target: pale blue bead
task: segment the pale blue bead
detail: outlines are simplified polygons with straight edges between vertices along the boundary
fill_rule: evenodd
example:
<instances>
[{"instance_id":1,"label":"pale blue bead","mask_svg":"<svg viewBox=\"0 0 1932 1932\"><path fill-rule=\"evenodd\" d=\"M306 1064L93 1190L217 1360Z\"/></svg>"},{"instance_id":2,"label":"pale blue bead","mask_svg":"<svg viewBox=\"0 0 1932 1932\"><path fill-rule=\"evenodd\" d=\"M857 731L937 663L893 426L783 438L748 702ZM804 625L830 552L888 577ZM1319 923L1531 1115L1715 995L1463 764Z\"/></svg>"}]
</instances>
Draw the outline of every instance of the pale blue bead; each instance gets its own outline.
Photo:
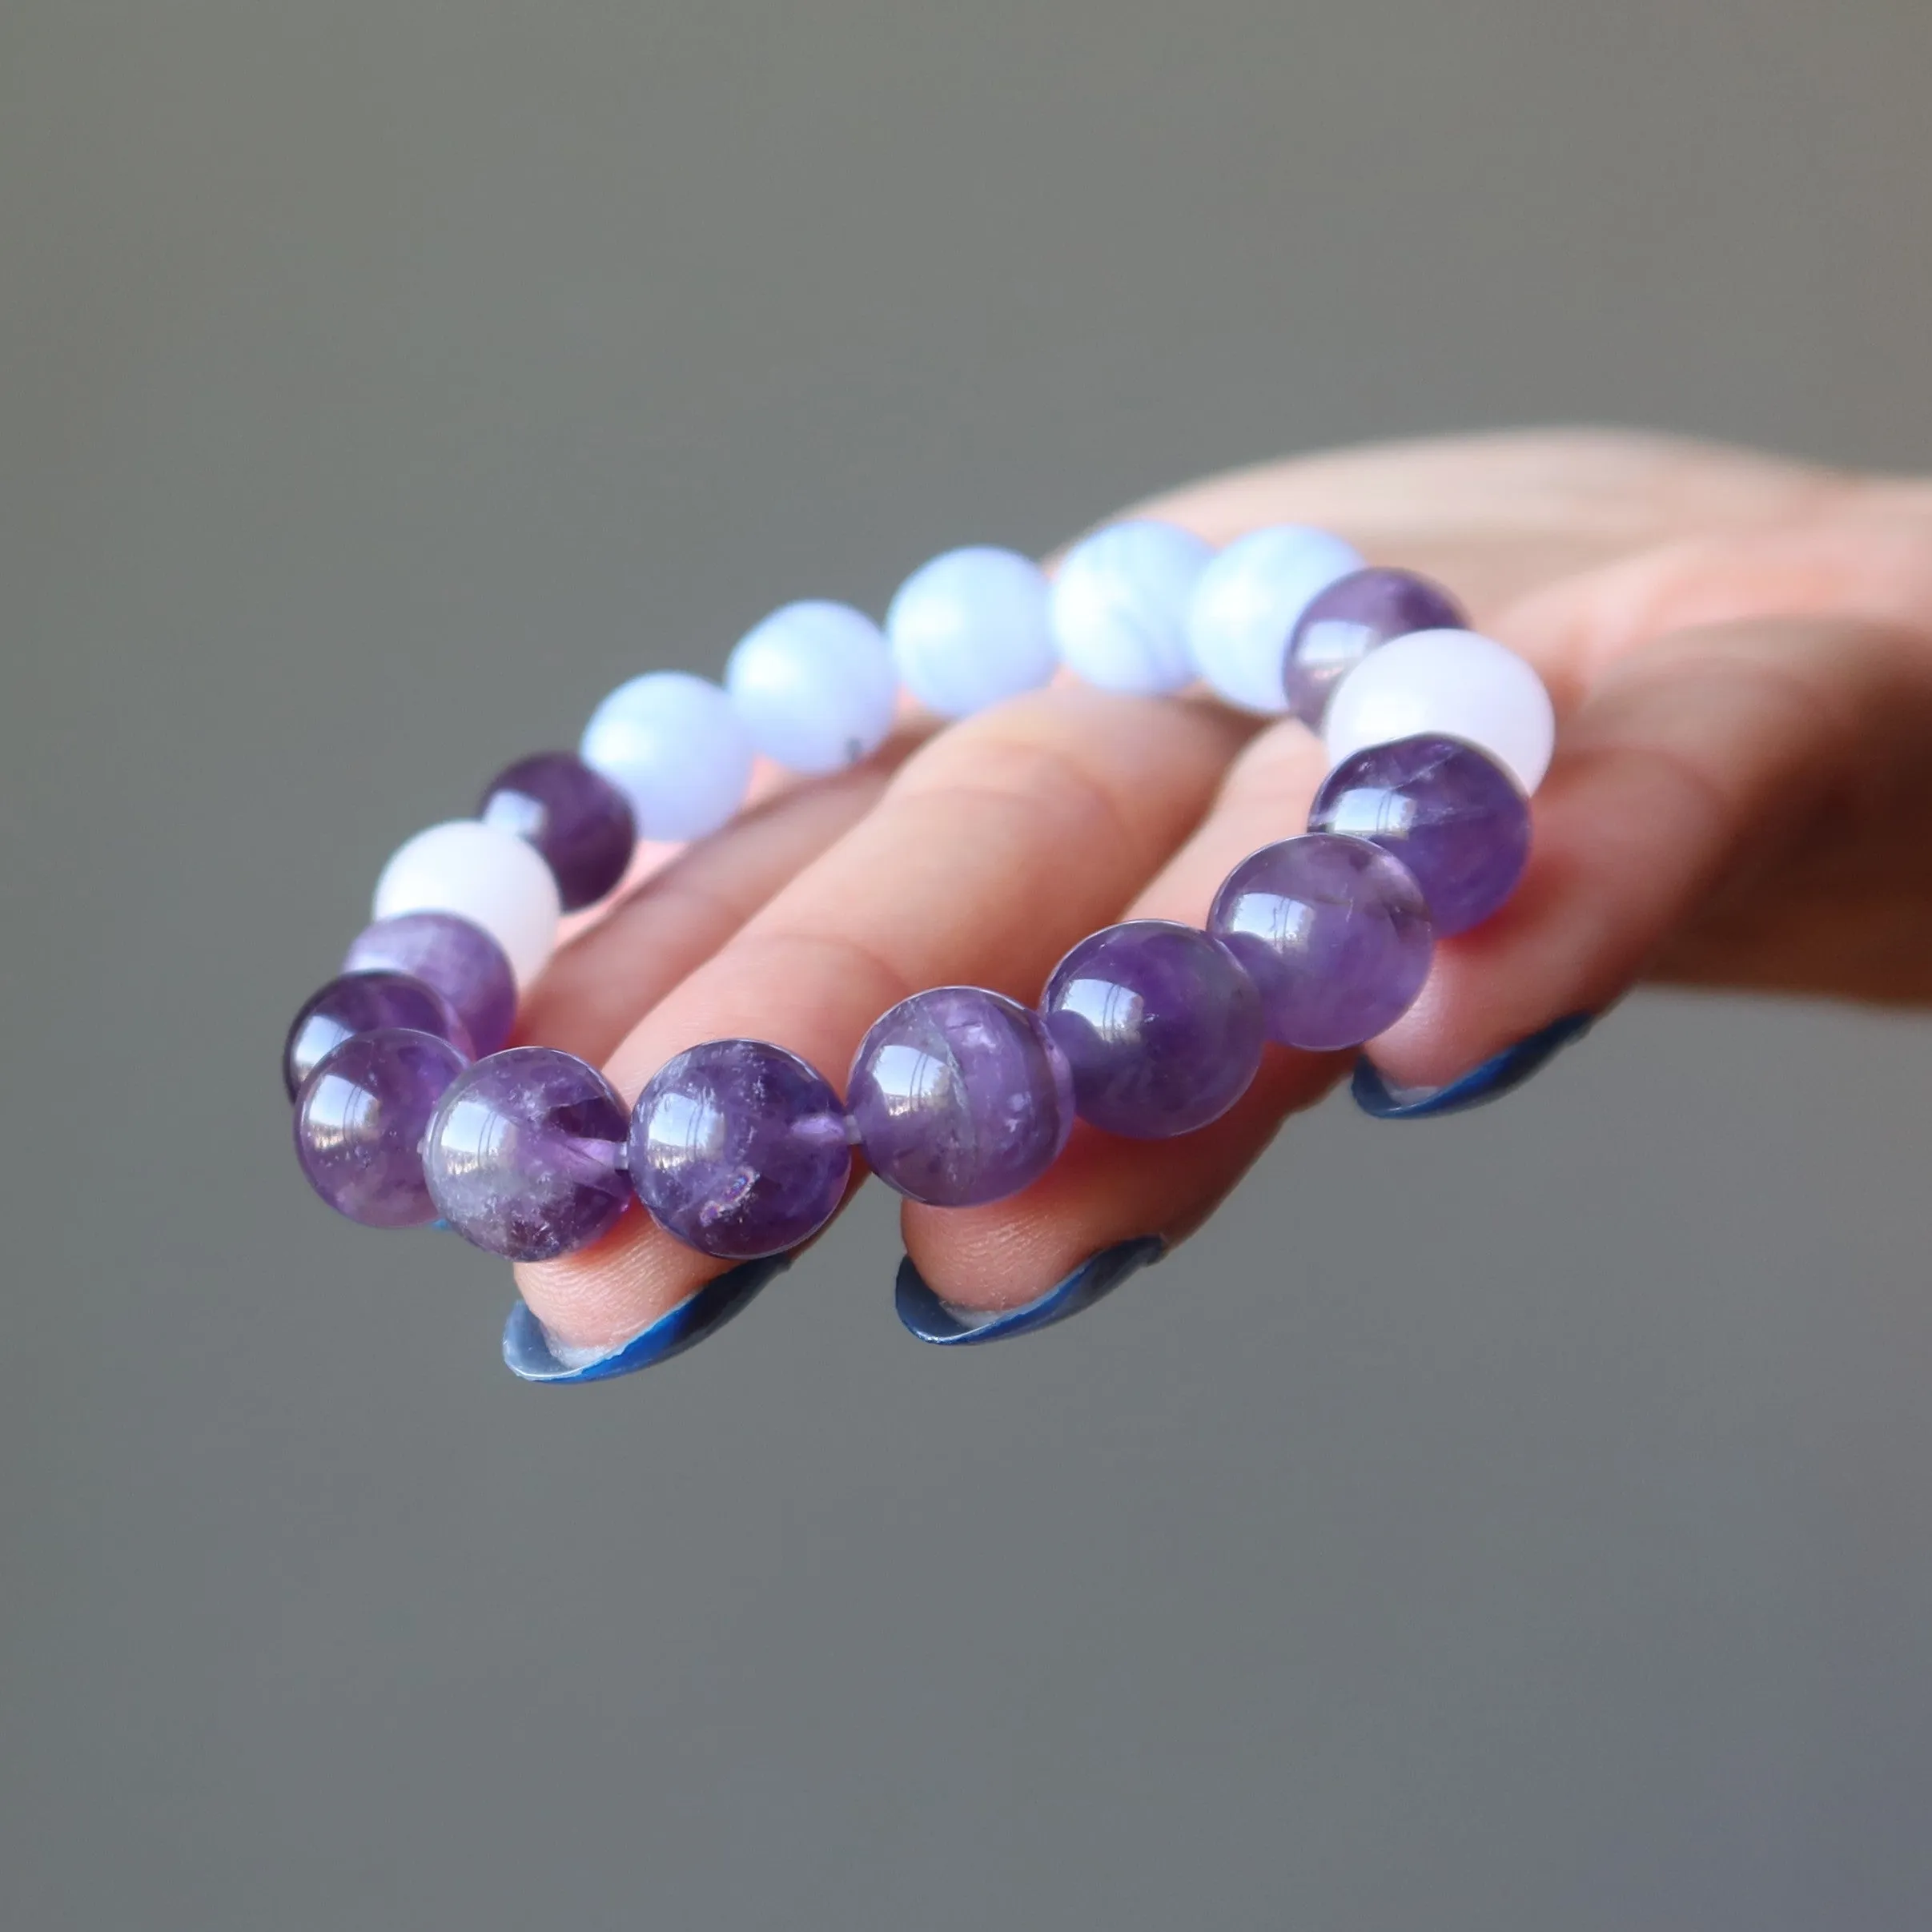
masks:
<instances>
[{"instance_id":1,"label":"pale blue bead","mask_svg":"<svg viewBox=\"0 0 1932 1932\"><path fill-rule=\"evenodd\" d=\"M942 554L919 568L900 587L886 615L886 628L900 678L921 702L944 717L962 717L1048 682L1056 665L1046 578L1033 561L1013 552L990 547L970 547Z\"/></svg>"},{"instance_id":2,"label":"pale blue bead","mask_svg":"<svg viewBox=\"0 0 1932 1932\"><path fill-rule=\"evenodd\" d=\"M1195 677L1188 643L1187 615L1193 590L1214 553L1206 541L1175 525L1152 520L1129 520L1102 528L1069 550L1053 580L1050 609L1061 660L1082 680L1101 688L1140 693L1159 693L1181 689Z\"/></svg>"},{"instance_id":3,"label":"pale blue bead","mask_svg":"<svg viewBox=\"0 0 1932 1932\"><path fill-rule=\"evenodd\" d=\"M635 677L609 694L593 713L580 745L580 757L626 793L636 814L641 837L680 841L701 837L727 822L743 802L754 754L748 730L724 690L716 684L681 672L658 672Z\"/></svg>"},{"instance_id":4,"label":"pale blue bead","mask_svg":"<svg viewBox=\"0 0 1932 1932\"><path fill-rule=\"evenodd\" d=\"M1201 573L1191 604L1188 622L1191 653L1198 673L1219 696L1242 709L1268 715L1287 710L1283 671L1291 633L1309 601L1330 583L1364 566L1361 555L1342 539L1311 527L1290 524L1265 528L1239 538L1224 548Z\"/></svg>"},{"instance_id":5,"label":"pale blue bead","mask_svg":"<svg viewBox=\"0 0 1932 1932\"><path fill-rule=\"evenodd\" d=\"M889 734L894 717L898 681L890 650L880 629L861 612L834 601L807 600L785 605L756 625L733 650L726 667L725 687L758 752L792 770L811 774L837 771L871 753Z\"/></svg>"}]
</instances>

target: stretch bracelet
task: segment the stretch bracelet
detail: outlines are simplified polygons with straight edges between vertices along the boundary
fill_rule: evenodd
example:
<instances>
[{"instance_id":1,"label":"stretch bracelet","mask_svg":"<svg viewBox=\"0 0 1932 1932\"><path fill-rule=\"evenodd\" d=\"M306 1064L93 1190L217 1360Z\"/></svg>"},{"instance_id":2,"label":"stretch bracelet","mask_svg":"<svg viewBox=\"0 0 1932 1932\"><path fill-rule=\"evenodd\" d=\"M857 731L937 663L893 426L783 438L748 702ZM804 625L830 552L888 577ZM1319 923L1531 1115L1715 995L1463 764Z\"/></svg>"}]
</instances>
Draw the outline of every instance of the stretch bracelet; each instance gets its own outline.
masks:
<instances>
[{"instance_id":1,"label":"stretch bracelet","mask_svg":"<svg viewBox=\"0 0 1932 1932\"><path fill-rule=\"evenodd\" d=\"M819 1231L844 1199L856 1150L885 1183L918 1202L956 1207L999 1200L1035 1181L1063 1148L1076 1117L1113 1135L1160 1139L1199 1129L1232 1107L1257 1074L1266 1041L1316 1051L1356 1046L1397 1021L1422 989L1436 942L1489 918L1516 886L1530 847L1529 801L1554 745L1551 701L1524 661L1472 630L1449 593L1413 572L1370 566L1336 536L1297 525L1257 531L1218 551L1173 525L1143 519L1107 526L1072 549L1052 580L1016 552L966 548L928 562L895 595L882 629L849 606L811 601L781 608L736 646L721 685L674 672L634 678L598 706L575 753L546 753L514 764L488 789L476 817L437 825L406 842L381 873L371 923L291 1027L283 1061L300 1165L318 1195L353 1221L386 1228L444 1222L479 1247L514 1260L547 1260L599 1240L638 1202L668 1233L709 1255L738 1262L788 1252ZM701 837L740 809L757 753L803 773L837 770L874 752L891 729L902 682L929 709L956 718L1047 682L1060 665L1099 686L1151 694L1201 682L1248 711L1293 713L1322 737L1330 763L1303 832L1251 854L1223 882L1203 927L1135 919L1082 939L1053 971L1036 1009L981 987L922 991L882 1014L862 1040L841 1098L823 1073L778 1045L740 1038L693 1046L657 1071L632 1107L585 1061L548 1046L509 1047L519 998L552 951L560 915L606 898L625 876L637 840Z\"/></svg>"}]
</instances>

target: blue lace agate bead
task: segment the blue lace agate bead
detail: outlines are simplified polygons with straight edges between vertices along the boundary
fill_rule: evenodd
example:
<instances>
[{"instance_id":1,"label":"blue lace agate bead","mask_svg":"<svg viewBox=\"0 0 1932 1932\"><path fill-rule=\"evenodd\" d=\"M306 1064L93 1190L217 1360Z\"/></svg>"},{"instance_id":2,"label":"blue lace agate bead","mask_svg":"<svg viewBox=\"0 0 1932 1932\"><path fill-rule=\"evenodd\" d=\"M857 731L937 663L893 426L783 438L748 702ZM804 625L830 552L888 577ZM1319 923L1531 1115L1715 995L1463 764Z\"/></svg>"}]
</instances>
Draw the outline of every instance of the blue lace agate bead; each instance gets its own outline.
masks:
<instances>
[{"instance_id":1,"label":"blue lace agate bead","mask_svg":"<svg viewBox=\"0 0 1932 1932\"><path fill-rule=\"evenodd\" d=\"M889 607L885 628L901 679L918 701L944 717L962 717L1050 681L1057 656L1049 617L1047 580L1034 563L1016 552L993 547L972 546L943 553L920 568L901 587Z\"/></svg>"},{"instance_id":2,"label":"blue lace agate bead","mask_svg":"<svg viewBox=\"0 0 1932 1932\"><path fill-rule=\"evenodd\" d=\"M1150 695L1178 690L1192 681L1195 673L1188 643L1187 613L1195 585L1214 553L1206 541L1176 525L1152 519L1131 519L1107 526L1076 544L1062 560L1050 587L1050 613L1061 659L1079 678L1099 688Z\"/></svg>"}]
</instances>

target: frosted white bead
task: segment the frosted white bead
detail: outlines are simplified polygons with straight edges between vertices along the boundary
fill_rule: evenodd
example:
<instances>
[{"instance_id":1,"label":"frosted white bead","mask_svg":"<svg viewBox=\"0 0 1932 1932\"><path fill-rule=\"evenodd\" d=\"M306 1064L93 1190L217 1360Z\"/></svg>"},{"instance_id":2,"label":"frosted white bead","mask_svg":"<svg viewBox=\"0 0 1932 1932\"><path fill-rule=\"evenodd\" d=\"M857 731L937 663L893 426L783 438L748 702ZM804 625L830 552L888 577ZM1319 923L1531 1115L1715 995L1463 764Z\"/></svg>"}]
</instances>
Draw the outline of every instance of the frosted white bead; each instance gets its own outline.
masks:
<instances>
[{"instance_id":1,"label":"frosted white bead","mask_svg":"<svg viewBox=\"0 0 1932 1932\"><path fill-rule=\"evenodd\" d=\"M725 688L757 751L790 769L813 774L837 771L868 755L882 743L891 729L898 681L890 650L880 629L858 610L836 602L808 600L785 605L756 625L733 650L725 669Z\"/></svg>"},{"instance_id":2,"label":"frosted white bead","mask_svg":"<svg viewBox=\"0 0 1932 1932\"><path fill-rule=\"evenodd\" d=\"M906 580L891 601L885 625L900 678L920 701L943 717L962 717L1048 682L1056 664L1045 576L1030 560L1010 551L974 545L933 558Z\"/></svg>"},{"instance_id":3,"label":"frosted white bead","mask_svg":"<svg viewBox=\"0 0 1932 1932\"><path fill-rule=\"evenodd\" d=\"M374 895L373 917L378 920L416 911L455 913L495 938L509 961L520 986L528 985L542 969L554 948L561 908L558 888L550 868L535 846L507 828L472 820L445 822L418 833L396 851L380 874Z\"/></svg>"},{"instance_id":4,"label":"frosted white bead","mask_svg":"<svg viewBox=\"0 0 1932 1932\"><path fill-rule=\"evenodd\" d=\"M1311 527L1291 524L1266 528L1237 539L1207 564L1196 585L1187 617L1190 649L1199 676L1223 699L1243 709L1267 715L1287 709L1283 670L1291 633L1311 599L1327 585L1364 566L1361 555L1340 537Z\"/></svg>"},{"instance_id":5,"label":"frosted white bead","mask_svg":"<svg viewBox=\"0 0 1932 1932\"><path fill-rule=\"evenodd\" d=\"M743 801L750 777L754 751L748 729L722 687L686 673L659 671L636 677L611 693L595 710L580 743L580 757L627 793L637 816L641 838L682 841L704 836L729 821Z\"/></svg>"},{"instance_id":6,"label":"frosted white bead","mask_svg":"<svg viewBox=\"0 0 1932 1932\"><path fill-rule=\"evenodd\" d=\"M1061 659L1078 677L1102 689L1155 694L1178 689L1192 681L1195 672L1187 640L1187 611L1197 582L1214 553L1207 542L1175 525L1153 520L1129 520L1100 529L1070 549L1052 581L1050 609Z\"/></svg>"},{"instance_id":7,"label":"frosted white bead","mask_svg":"<svg viewBox=\"0 0 1932 1932\"><path fill-rule=\"evenodd\" d=\"M1495 641L1467 630L1440 629L1412 633L1392 639L1361 660L1336 686L1323 718L1323 741L1332 765L1367 747L1417 735L1440 734L1460 739L1488 753L1512 773L1526 793L1532 793L1547 770L1555 742L1555 718L1549 696L1532 666Z\"/></svg>"}]
</instances>

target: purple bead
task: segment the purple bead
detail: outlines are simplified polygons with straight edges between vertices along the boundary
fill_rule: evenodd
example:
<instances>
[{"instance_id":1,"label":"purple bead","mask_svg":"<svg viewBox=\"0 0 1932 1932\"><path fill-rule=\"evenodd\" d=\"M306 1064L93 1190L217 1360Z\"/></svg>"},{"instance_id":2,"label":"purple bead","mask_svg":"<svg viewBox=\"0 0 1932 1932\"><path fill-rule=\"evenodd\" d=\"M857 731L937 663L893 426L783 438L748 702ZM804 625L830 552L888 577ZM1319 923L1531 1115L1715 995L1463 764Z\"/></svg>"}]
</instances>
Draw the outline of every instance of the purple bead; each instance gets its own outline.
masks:
<instances>
[{"instance_id":1,"label":"purple bead","mask_svg":"<svg viewBox=\"0 0 1932 1932\"><path fill-rule=\"evenodd\" d=\"M493 1054L508 1038L516 1015L517 990L511 964L498 942L479 927L453 914L426 911L392 916L371 925L353 942L344 960L344 971L386 968L414 976L440 993L455 1009L477 1054Z\"/></svg>"},{"instance_id":2,"label":"purple bead","mask_svg":"<svg viewBox=\"0 0 1932 1932\"><path fill-rule=\"evenodd\" d=\"M744 1261L789 1251L816 1234L829 1221L843 1199L852 1165L845 1116L836 1093L822 1076L799 1057L773 1044L750 1039L725 1039L695 1046L665 1064L645 1088L631 1116L629 1153L632 1184L653 1215L670 1234L703 1253Z\"/></svg>"},{"instance_id":3,"label":"purple bead","mask_svg":"<svg viewBox=\"0 0 1932 1932\"><path fill-rule=\"evenodd\" d=\"M1062 959L1050 977L1040 1006L1048 1027L1068 1058L1079 1117L1110 1133L1139 1139L1164 1139L1190 1131L1217 1119L1244 1093L1259 1068L1265 1037L1259 995L1240 962L1218 938L1183 924L1148 918L1114 926L1081 940Z\"/></svg>"},{"instance_id":4,"label":"purple bead","mask_svg":"<svg viewBox=\"0 0 1932 1932\"><path fill-rule=\"evenodd\" d=\"M1283 673L1289 711L1317 730L1333 687L1363 657L1395 637L1422 630L1466 628L1468 616L1451 594L1428 578L1400 569L1371 566L1340 578L1317 594L1305 609L1290 637Z\"/></svg>"},{"instance_id":5,"label":"purple bead","mask_svg":"<svg viewBox=\"0 0 1932 1932\"><path fill-rule=\"evenodd\" d=\"M284 1084L291 1099L313 1068L345 1038L384 1027L421 1030L448 1040L468 1059L472 1046L466 1029L448 1001L424 982L403 973L377 970L343 974L323 986L300 1009L287 1034L283 1055Z\"/></svg>"},{"instance_id":6,"label":"purple bead","mask_svg":"<svg viewBox=\"0 0 1932 1932\"><path fill-rule=\"evenodd\" d=\"M1524 870L1530 842L1529 803L1512 778L1491 759L1460 740L1422 735L1366 749L1338 764L1323 782L1310 813L1309 829L1365 837L1401 860L1421 886L1437 938L1467 930L1489 916L1505 902Z\"/></svg>"},{"instance_id":7,"label":"purple bead","mask_svg":"<svg viewBox=\"0 0 1932 1932\"><path fill-rule=\"evenodd\" d=\"M437 1217L425 1180L422 1155L424 1131L447 1088L464 1070L466 1058L448 1040L420 1031L384 1029L355 1035L336 1047L309 1075L297 1096L294 1131L298 1157L306 1177L324 1201L351 1219L371 1227L399 1227L424 1224Z\"/></svg>"},{"instance_id":8,"label":"purple bead","mask_svg":"<svg viewBox=\"0 0 1932 1932\"><path fill-rule=\"evenodd\" d=\"M556 880L564 910L576 910L597 902L617 886L629 866L637 840L635 818L629 800L613 784L572 753L552 751L525 757L500 773L484 793L477 817L527 840L542 854Z\"/></svg>"},{"instance_id":9,"label":"purple bead","mask_svg":"<svg viewBox=\"0 0 1932 1932\"><path fill-rule=\"evenodd\" d=\"M1065 1058L1040 1017L998 993L957 986L929 990L898 1003L873 1025L858 1048L848 1088L849 1107L866 1157L880 1179L914 1200L949 1207L981 1204L1014 1194L1038 1179L1062 1149L1075 1116L1071 1076Z\"/></svg>"},{"instance_id":10,"label":"purple bead","mask_svg":"<svg viewBox=\"0 0 1932 1932\"><path fill-rule=\"evenodd\" d=\"M587 1246L609 1231L629 1207L632 1195L625 1170L626 1114L621 1100L600 1072L576 1056L550 1047L528 1046L497 1053L472 1065L449 1086L427 1129L423 1163L428 1190L440 1216L475 1246L515 1261L546 1261Z\"/></svg>"},{"instance_id":11,"label":"purple bead","mask_svg":"<svg viewBox=\"0 0 1932 1932\"><path fill-rule=\"evenodd\" d=\"M1403 862L1367 839L1317 832L1271 845L1253 854L1233 870L1215 897L1207 926L1239 959L1259 992L1268 1038L1283 1044L1313 1051L1356 1046L1382 1032L1410 1007L1427 977L1434 948L1428 910L1420 888Z\"/></svg>"}]
</instances>

